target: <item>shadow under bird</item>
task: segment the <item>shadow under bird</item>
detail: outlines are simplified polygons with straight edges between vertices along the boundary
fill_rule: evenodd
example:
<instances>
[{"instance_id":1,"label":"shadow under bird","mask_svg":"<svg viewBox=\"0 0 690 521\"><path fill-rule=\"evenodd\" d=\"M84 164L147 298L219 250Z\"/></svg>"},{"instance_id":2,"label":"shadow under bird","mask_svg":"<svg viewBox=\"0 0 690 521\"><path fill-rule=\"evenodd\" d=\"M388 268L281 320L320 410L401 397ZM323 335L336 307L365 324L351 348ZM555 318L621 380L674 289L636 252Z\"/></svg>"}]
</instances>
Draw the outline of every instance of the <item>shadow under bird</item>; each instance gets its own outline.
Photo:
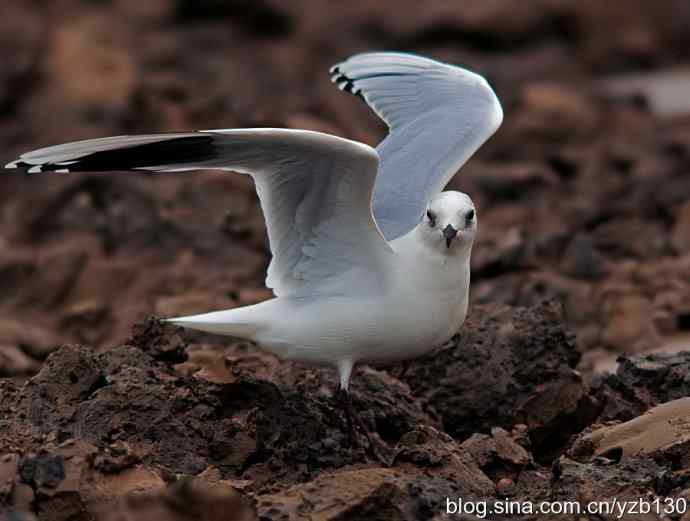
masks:
<instances>
[{"instance_id":1,"label":"shadow under bird","mask_svg":"<svg viewBox=\"0 0 690 521\"><path fill-rule=\"evenodd\" d=\"M6 166L32 173L54 172L143 171L181 172L197 169L219 169L249 174L254 180L266 222L272 258L265 281L276 297L252 306L166 319L185 328L249 339L284 359L335 366L339 375L339 389L351 436L354 440L353 420L370 436L353 411L347 386L355 363L396 361L417 357L447 342L464 322L467 313L470 276L470 255L477 228L477 212L468 194L443 190L455 173L500 126L503 115L499 101L484 78L465 69L407 53L375 52L354 55L331 69L332 80L343 90L361 97L389 127L389 134L375 149L358 142L314 131L269 128L216 130L112 137L71 143L31 151Z\"/></svg>"}]
</instances>

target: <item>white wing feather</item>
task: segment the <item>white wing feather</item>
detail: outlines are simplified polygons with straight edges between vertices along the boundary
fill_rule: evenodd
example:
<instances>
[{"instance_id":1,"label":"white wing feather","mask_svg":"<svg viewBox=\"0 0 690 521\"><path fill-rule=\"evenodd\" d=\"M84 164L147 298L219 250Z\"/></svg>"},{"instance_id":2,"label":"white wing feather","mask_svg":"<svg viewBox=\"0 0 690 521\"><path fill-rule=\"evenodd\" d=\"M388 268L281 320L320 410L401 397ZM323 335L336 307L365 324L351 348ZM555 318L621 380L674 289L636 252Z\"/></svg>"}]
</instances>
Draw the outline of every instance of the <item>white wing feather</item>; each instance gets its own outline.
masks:
<instances>
[{"instance_id":1,"label":"white wing feather","mask_svg":"<svg viewBox=\"0 0 690 521\"><path fill-rule=\"evenodd\" d=\"M186 171L204 168L214 168L245 173L253 177L264 214L273 258L269 266L266 284L280 297L295 297L352 292L353 287L375 292L386 277L381 259L392 252L378 230L371 211L372 193L378 167L378 156L375 150L364 144L317 132L283 129L233 129L171 134L123 136L70 143L29 152L6 166L10 168L24 168L31 172L105 171L112 170Z\"/></svg>"},{"instance_id":2,"label":"white wing feather","mask_svg":"<svg viewBox=\"0 0 690 521\"><path fill-rule=\"evenodd\" d=\"M457 171L500 126L503 116L502 108L495 94L484 78L467 70L422 57L403 53L377 52L354 55L331 69L332 78L341 89L360 96L389 127L390 133L377 147L381 164L374 191L374 216L386 239L391 240L407 233L419 223L432 197L443 189Z\"/></svg>"}]
</instances>

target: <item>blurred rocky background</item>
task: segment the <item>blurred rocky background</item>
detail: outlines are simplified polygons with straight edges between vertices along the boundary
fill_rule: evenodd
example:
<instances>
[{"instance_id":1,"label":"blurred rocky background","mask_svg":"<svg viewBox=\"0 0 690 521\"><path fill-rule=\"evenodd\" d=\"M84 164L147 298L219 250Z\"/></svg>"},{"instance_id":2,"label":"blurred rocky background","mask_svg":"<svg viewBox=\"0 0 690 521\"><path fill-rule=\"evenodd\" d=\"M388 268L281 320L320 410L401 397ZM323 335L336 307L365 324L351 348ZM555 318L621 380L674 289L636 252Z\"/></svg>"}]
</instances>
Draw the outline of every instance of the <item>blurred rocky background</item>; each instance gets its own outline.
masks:
<instances>
[{"instance_id":1,"label":"blurred rocky background","mask_svg":"<svg viewBox=\"0 0 690 521\"><path fill-rule=\"evenodd\" d=\"M688 357L679 352L690 347L690 4L685 0L606 2L598 0L475 0L319 2L315 0L0 0L0 164L29 149L80 139L127 133L232 127L269 126L315 129L376 144L386 129L358 98L342 94L328 81L328 67L355 52L384 49L416 52L468 67L487 76L505 106L503 127L464 168L450 186L471 193L478 207L480 231L473 258L472 306L468 323L452 344L408 368L362 368L354 381L356 404L393 459L393 467L381 467L364 451L342 449L342 419L330 400L335 380L330 372L283 364L243 343L161 329L145 317L198 312L253 303L270 297L262 282L269 257L261 213L249 178L224 173L2 176L0 181L0 377L0 505L44 519L145 519L221 518L228 510L269 519L319 512L319 519L432 519L446 496L597 498L646 494L688 496ZM121 511L106 511L111 502L131 491L140 493ZM633 443L625 436L641 426L648 436ZM667 430L647 427L660 421Z\"/></svg>"}]
</instances>

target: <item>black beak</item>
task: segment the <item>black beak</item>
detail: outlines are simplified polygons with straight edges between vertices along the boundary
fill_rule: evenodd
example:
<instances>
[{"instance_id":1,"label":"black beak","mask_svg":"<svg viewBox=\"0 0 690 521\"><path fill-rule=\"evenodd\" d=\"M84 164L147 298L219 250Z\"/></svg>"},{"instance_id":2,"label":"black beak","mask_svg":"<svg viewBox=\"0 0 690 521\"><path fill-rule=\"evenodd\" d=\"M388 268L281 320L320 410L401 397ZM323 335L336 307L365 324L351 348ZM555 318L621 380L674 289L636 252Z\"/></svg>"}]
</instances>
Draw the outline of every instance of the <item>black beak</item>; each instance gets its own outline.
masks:
<instances>
[{"instance_id":1,"label":"black beak","mask_svg":"<svg viewBox=\"0 0 690 521\"><path fill-rule=\"evenodd\" d=\"M453 239L455 238L458 232L453 226L449 224L443 230L443 236L445 237L446 241L447 248L449 248Z\"/></svg>"}]
</instances>

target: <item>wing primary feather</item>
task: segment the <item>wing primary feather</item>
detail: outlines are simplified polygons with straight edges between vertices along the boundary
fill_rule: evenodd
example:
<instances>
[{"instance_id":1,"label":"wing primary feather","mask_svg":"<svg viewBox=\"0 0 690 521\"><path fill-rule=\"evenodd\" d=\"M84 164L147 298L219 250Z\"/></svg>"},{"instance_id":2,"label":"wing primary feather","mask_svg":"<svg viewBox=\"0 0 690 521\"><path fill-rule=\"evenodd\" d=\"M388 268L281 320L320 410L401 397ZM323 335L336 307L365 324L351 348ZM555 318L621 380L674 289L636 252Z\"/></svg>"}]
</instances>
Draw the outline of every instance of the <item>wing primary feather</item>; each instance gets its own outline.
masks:
<instances>
[{"instance_id":1,"label":"wing primary feather","mask_svg":"<svg viewBox=\"0 0 690 521\"><path fill-rule=\"evenodd\" d=\"M64 173L71 172L123 171L149 168L169 164L180 164L207 161L218 158L218 151L212 136L200 134L181 137L167 137L162 133L158 141L128 145L112 149L77 153L72 157L64 158L64 153L68 153L70 144L62 148L56 147L52 158L62 157L59 161L48 157L37 156L34 160L31 155L9 164L5 168L25 168L29 174L48 172Z\"/></svg>"},{"instance_id":2,"label":"wing primary feather","mask_svg":"<svg viewBox=\"0 0 690 521\"><path fill-rule=\"evenodd\" d=\"M383 77L389 77L410 76L410 73L398 72L392 72L388 73L376 73L366 74L355 77L350 77L345 74L341 73L334 77L334 81L338 82L343 81L350 81L354 82L366 79L376 78Z\"/></svg>"},{"instance_id":3,"label":"wing primary feather","mask_svg":"<svg viewBox=\"0 0 690 521\"><path fill-rule=\"evenodd\" d=\"M371 52L352 56L330 68L331 80L342 90L360 96L389 127L389 135L376 147L380 157L380 166L374 192L374 215L385 237L390 241L407 233L416 226L430 199L443 189L456 172L495 131L501 123L503 115L500 103L485 78L468 70L413 54L390 52Z\"/></svg>"},{"instance_id":4,"label":"wing primary feather","mask_svg":"<svg viewBox=\"0 0 690 521\"><path fill-rule=\"evenodd\" d=\"M209 168L234 171L252 176L266 220L269 243L273 257L268 269L267 284L280 297L306 297L318 294L337 295L351 287L353 279L369 281L361 287L364 292L376 291L385 281L383 258L392 252L380 233L372 214L372 196L379 160L377 152L367 145L326 134L304 130L263 128L259 129L222 129L183 133L118 136L64 144L28 152L7 166L31 173L45 172L144 170L178 172Z\"/></svg>"}]
</instances>

